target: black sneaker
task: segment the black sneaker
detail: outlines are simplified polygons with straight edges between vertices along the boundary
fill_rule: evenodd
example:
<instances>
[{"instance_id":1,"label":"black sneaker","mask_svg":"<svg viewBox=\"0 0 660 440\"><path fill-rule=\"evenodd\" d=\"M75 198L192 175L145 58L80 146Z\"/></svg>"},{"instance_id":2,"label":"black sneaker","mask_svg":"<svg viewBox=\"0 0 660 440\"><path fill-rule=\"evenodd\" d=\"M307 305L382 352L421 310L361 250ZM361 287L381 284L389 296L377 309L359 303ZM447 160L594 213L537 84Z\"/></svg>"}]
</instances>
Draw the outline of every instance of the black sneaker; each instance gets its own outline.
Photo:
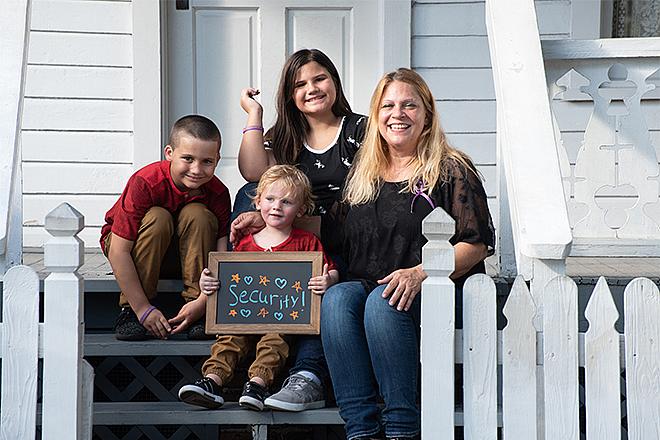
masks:
<instances>
[{"instance_id":1,"label":"black sneaker","mask_svg":"<svg viewBox=\"0 0 660 440\"><path fill-rule=\"evenodd\" d=\"M190 325L187 332L187 338L190 340L205 340L214 339L216 336L205 333L205 319L204 317Z\"/></svg>"},{"instance_id":2,"label":"black sneaker","mask_svg":"<svg viewBox=\"0 0 660 440\"><path fill-rule=\"evenodd\" d=\"M191 384L185 385L179 390L178 396L180 400L186 403L210 409L215 409L219 408L224 404L224 400L220 394L220 389L216 382L210 378L204 377Z\"/></svg>"},{"instance_id":3,"label":"black sneaker","mask_svg":"<svg viewBox=\"0 0 660 440\"><path fill-rule=\"evenodd\" d=\"M239 405L251 409L258 411L262 411L264 408L264 401L269 395L269 394L266 388L253 381L249 381L244 384L243 392L239 400Z\"/></svg>"},{"instance_id":4,"label":"black sneaker","mask_svg":"<svg viewBox=\"0 0 660 440\"><path fill-rule=\"evenodd\" d=\"M137 317L130 307L123 307L115 322L115 336L117 340L128 341L141 341L153 338L147 331L145 327L140 323Z\"/></svg>"}]
</instances>

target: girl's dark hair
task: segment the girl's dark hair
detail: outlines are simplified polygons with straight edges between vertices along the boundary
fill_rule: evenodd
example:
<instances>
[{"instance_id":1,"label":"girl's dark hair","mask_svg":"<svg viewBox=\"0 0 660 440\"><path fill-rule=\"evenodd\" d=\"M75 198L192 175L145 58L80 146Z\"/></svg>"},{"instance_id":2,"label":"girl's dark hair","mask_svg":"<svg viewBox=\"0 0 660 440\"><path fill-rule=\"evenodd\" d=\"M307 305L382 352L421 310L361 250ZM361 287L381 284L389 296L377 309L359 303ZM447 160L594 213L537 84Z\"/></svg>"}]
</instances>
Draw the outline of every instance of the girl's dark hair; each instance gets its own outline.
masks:
<instances>
[{"instance_id":1,"label":"girl's dark hair","mask_svg":"<svg viewBox=\"0 0 660 440\"><path fill-rule=\"evenodd\" d=\"M331 60L321 51L317 49L301 49L290 56L283 67L277 94L277 119L275 123L265 134L265 140L270 142L274 156L278 164L295 164L297 157L309 130L309 126L303 113L297 108L293 98L295 80L299 69L307 63L314 61L327 70L334 83L336 91L336 99L332 107L333 114L339 117L348 115L352 113L350 106L344 94L338 72Z\"/></svg>"}]
</instances>

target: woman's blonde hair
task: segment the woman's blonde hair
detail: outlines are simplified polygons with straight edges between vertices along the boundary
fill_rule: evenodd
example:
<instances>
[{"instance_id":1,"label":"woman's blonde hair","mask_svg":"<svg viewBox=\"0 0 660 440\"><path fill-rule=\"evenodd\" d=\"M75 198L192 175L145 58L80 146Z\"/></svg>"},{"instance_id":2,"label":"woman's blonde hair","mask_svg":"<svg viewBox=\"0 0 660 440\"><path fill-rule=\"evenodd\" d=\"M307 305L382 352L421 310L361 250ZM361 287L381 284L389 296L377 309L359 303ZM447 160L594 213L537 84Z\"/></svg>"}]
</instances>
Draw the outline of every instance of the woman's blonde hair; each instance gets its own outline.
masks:
<instances>
[{"instance_id":1,"label":"woman's blonde hair","mask_svg":"<svg viewBox=\"0 0 660 440\"><path fill-rule=\"evenodd\" d=\"M394 81L402 82L411 86L420 97L426 115L425 124L418 141L415 156L412 160L413 172L404 191L414 192L416 186L421 179L425 191L433 189L437 183L448 179L447 159L454 159L468 169L474 170L467 156L450 146L437 116L434 98L429 88L421 76L411 69L400 68L395 71L385 74L379 82L371 98L368 123L365 138L358 152L348 177L348 181L344 196L344 200L351 205L355 205L373 202L377 198L382 181L382 177L390 163L388 147L387 143L380 133L378 120L381 100L387 87Z\"/></svg>"},{"instance_id":2,"label":"woman's blonde hair","mask_svg":"<svg viewBox=\"0 0 660 440\"><path fill-rule=\"evenodd\" d=\"M251 200L256 204L263 193L274 183L279 181L290 195L300 203L303 214L311 214L314 210L315 206L313 198L311 184L307 176L300 170L296 167L291 165L274 165L264 172L260 179L254 196Z\"/></svg>"}]
</instances>

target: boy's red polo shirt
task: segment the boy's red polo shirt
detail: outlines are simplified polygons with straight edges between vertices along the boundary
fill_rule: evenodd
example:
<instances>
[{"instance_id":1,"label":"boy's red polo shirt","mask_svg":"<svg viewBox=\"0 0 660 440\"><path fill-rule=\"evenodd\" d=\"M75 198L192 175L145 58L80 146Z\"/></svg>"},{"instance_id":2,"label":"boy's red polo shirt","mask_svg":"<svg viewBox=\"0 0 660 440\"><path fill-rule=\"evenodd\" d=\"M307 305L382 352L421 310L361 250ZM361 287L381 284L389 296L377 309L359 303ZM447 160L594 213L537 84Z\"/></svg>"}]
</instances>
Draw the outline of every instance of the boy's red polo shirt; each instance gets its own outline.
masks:
<instances>
[{"instance_id":1,"label":"boy's red polo shirt","mask_svg":"<svg viewBox=\"0 0 660 440\"><path fill-rule=\"evenodd\" d=\"M105 237L111 232L118 236L131 241L136 241L138 229L143 217L150 208L156 206L162 207L173 214L177 214L184 205L193 202L203 203L218 219L218 238L226 236L228 231L231 207L230 197L227 187L215 176L208 182L200 187L201 194L191 196L186 192L180 191L175 185L170 174L170 161L164 160L143 167L130 177L123 192L118 200L106 214L105 219L106 223L101 230L101 246L104 251Z\"/></svg>"}]
</instances>

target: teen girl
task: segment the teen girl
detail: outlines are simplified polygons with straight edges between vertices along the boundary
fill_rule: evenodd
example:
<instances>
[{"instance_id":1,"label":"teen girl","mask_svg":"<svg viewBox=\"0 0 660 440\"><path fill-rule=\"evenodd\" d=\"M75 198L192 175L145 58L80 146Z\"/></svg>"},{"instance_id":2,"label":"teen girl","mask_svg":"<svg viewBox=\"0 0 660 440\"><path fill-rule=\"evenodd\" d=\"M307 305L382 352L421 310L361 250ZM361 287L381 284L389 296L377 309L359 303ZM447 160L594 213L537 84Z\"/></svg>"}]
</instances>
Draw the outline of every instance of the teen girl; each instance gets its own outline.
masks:
<instances>
[{"instance_id":1,"label":"teen girl","mask_svg":"<svg viewBox=\"0 0 660 440\"><path fill-rule=\"evenodd\" d=\"M343 91L337 69L324 53L316 49L302 49L291 55L283 67L277 95L277 118L275 124L264 133L262 106L253 98L260 93L258 89L248 88L241 91L241 106L248 115L239 152L239 171L248 182L256 182L270 166L277 164L293 164L305 173L311 182L316 205L313 215L320 218L321 243L336 261L340 240L337 234L335 211L343 190L345 180L364 135L367 120L364 116L353 113ZM281 391L265 400L266 406L277 409L299 411L324 405L323 385L329 376L320 337L299 337L297 347L298 351L295 363ZM242 236L264 227L257 212L244 212L232 224L231 239L235 244ZM240 193L234 207L243 206L243 210L250 209L249 204L241 203Z\"/></svg>"}]
</instances>

